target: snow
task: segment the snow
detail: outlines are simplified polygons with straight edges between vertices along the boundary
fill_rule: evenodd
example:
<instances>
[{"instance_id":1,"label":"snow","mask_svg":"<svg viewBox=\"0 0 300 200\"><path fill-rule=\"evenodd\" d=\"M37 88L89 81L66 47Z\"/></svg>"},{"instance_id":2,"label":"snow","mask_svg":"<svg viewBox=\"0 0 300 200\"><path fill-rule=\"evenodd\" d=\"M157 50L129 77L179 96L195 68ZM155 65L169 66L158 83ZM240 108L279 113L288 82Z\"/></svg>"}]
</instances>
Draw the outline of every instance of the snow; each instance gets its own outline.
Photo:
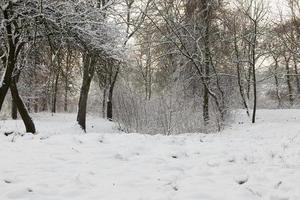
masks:
<instances>
[{"instance_id":1,"label":"snow","mask_svg":"<svg viewBox=\"0 0 300 200\"><path fill-rule=\"evenodd\" d=\"M174 136L131 134L127 134L119 132L116 125L105 120L92 116L88 117L88 133L84 135L75 122L76 116L72 114L45 114L34 115L39 134L35 135L15 133L5 137L4 132L16 130L21 133L24 128L21 122L12 120L0 121L0 199L45 200L161 200L253 200L257 199L276 200L300 200L300 110L259 110L257 124L252 125L246 117L238 113L234 124L221 133L215 134L185 134Z\"/></svg>"}]
</instances>

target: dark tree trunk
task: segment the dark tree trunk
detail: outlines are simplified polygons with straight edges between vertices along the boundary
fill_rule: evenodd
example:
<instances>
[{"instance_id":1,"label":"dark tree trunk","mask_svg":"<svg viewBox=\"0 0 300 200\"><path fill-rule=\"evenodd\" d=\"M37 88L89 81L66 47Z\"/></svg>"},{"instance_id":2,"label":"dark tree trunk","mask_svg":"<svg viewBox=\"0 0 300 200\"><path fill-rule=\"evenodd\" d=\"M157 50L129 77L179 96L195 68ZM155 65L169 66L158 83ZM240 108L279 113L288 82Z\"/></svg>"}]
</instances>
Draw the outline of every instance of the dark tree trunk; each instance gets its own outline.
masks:
<instances>
[{"instance_id":1,"label":"dark tree trunk","mask_svg":"<svg viewBox=\"0 0 300 200\"><path fill-rule=\"evenodd\" d=\"M118 75L120 67L121 66L118 66L116 71L109 88L108 93L107 110L107 118L108 120L112 120L113 118L113 93L115 85Z\"/></svg>"},{"instance_id":2,"label":"dark tree trunk","mask_svg":"<svg viewBox=\"0 0 300 200\"><path fill-rule=\"evenodd\" d=\"M4 101L9 88L10 82L11 82L8 77L11 77L12 75L12 73L8 74L10 73L5 73L3 80L2 85L0 88L0 109L1 111L2 107ZM8 70L10 69L6 69L6 71Z\"/></svg>"},{"instance_id":3,"label":"dark tree trunk","mask_svg":"<svg viewBox=\"0 0 300 200\"><path fill-rule=\"evenodd\" d=\"M56 113L57 101L58 86L59 76L59 74L60 76L59 71L55 78L54 89L53 94L52 109L52 113Z\"/></svg>"},{"instance_id":4,"label":"dark tree trunk","mask_svg":"<svg viewBox=\"0 0 300 200\"><path fill-rule=\"evenodd\" d=\"M112 120L113 115L112 102L113 101L108 100L107 105L107 118L108 120Z\"/></svg>"},{"instance_id":5,"label":"dark tree trunk","mask_svg":"<svg viewBox=\"0 0 300 200\"><path fill-rule=\"evenodd\" d=\"M207 87L204 87L203 98L203 114L204 124L206 127L209 123L209 117L210 119L209 114L209 95L207 89L208 91Z\"/></svg>"},{"instance_id":6,"label":"dark tree trunk","mask_svg":"<svg viewBox=\"0 0 300 200\"><path fill-rule=\"evenodd\" d=\"M107 93L107 87L105 86L103 90L103 94L102 107L102 117L105 118L106 114L106 107Z\"/></svg>"},{"instance_id":7,"label":"dark tree trunk","mask_svg":"<svg viewBox=\"0 0 300 200\"><path fill-rule=\"evenodd\" d=\"M34 124L27 110L25 105L22 100L18 92L17 85L16 86L16 82L13 78L10 85L10 88L13 100L17 107L23 121L26 128L26 132L35 133L36 133L35 125Z\"/></svg>"},{"instance_id":8,"label":"dark tree trunk","mask_svg":"<svg viewBox=\"0 0 300 200\"><path fill-rule=\"evenodd\" d=\"M253 108L252 119L252 123L255 123L256 119L256 115L257 101L257 94L256 79L255 64L252 66L253 68L252 72L253 70Z\"/></svg>"},{"instance_id":9,"label":"dark tree trunk","mask_svg":"<svg viewBox=\"0 0 300 200\"><path fill-rule=\"evenodd\" d=\"M18 109L16 104L13 99L12 97L12 102L11 100L12 106L11 115L12 119L16 120L18 117ZM17 82L19 78L19 73L18 75L14 77Z\"/></svg>"},{"instance_id":10,"label":"dark tree trunk","mask_svg":"<svg viewBox=\"0 0 300 200\"><path fill-rule=\"evenodd\" d=\"M91 55L87 54L83 56L83 80L80 93L80 97L78 107L77 121L83 130L86 131L86 117L87 105L88 95L90 87L91 82L94 74L95 68L95 58Z\"/></svg>"},{"instance_id":11,"label":"dark tree trunk","mask_svg":"<svg viewBox=\"0 0 300 200\"><path fill-rule=\"evenodd\" d=\"M210 9L211 9L208 1L204 0L203 2L202 0L203 8L202 8L204 23L205 28L204 45L205 54L204 67L204 72L205 76L204 83L205 84L203 92L203 114L204 124L206 127L209 123L210 118L209 113L209 87L210 77L209 79L210 73L210 19Z\"/></svg>"},{"instance_id":12,"label":"dark tree trunk","mask_svg":"<svg viewBox=\"0 0 300 200\"><path fill-rule=\"evenodd\" d=\"M15 42L13 40L13 35L12 30L13 32L12 22L6 23L5 30L6 28L8 44L7 53L7 57L2 57L2 61L6 69L5 70L4 76L2 80L2 83L0 87L0 111L2 108L2 106L10 85L12 74L13 73L16 61L17 54ZM9 5L6 9L2 10L4 19L5 19L9 22L9 18L10 18L8 10L13 5L9 1Z\"/></svg>"},{"instance_id":13,"label":"dark tree trunk","mask_svg":"<svg viewBox=\"0 0 300 200\"><path fill-rule=\"evenodd\" d=\"M252 123L255 123L256 119L257 100L257 91L256 74L256 52L257 34L257 23L255 20L254 25L254 29L252 45L252 57L251 62L252 68L253 86L253 108L252 119Z\"/></svg>"},{"instance_id":14,"label":"dark tree trunk","mask_svg":"<svg viewBox=\"0 0 300 200\"><path fill-rule=\"evenodd\" d=\"M0 87L0 111L2 108L3 103L5 99L5 98L10 86L12 74L13 74L13 69L14 71L16 61L15 56L15 49L13 45L12 45L9 50L8 56L6 60L5 58L5 63L4 63L6 68L5 71L4 76L2 80L2 83Z\"/></svg>"},{"instance_id":15,"label":"dark tree trunk","mask_svg":"<svg viewBox=\"0 0 300 200\"><path fill-rule=\"evenodd\" d=\"M64 112L68 112L68 86L66 86L65 89L64 104Z\"/></svg>"},{"instance_id":16,"label":"dark tree trunk","mask_svg":"<svg viewBox=\"0 0 300 200\"><path fill-rule=\"evenodd\" d=\"M12 100L11 104L12 102L12 106L11 115L12 119L16 120L18 117L18 112L17 107L13 100Z\"/></svg>"}]
</instances>

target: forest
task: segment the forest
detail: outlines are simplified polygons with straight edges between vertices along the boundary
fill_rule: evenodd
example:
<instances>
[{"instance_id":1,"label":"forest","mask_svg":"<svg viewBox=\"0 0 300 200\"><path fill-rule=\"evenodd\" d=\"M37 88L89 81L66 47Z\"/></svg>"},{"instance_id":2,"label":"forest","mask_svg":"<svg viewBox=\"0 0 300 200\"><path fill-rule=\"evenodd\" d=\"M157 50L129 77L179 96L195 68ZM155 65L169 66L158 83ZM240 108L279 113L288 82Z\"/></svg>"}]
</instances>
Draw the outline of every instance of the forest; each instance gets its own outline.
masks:
<instances>
[{"instance_id":1,"label":"forest","mask_svg":"<svg viewBox=\"0 0 300 200\"><path fill-rule=\"evenodd\" d=\"M0 103L1 115L18 119L18 113L24 122L27 132L36 133L35 126L29 113L48 112L77 112L77 123L86 130L86 113L90 112L119 123L119 128L127 132L174 134L189 132L209 132L220 131L230 122L232 111L238 109L244 109L252 123L255 123L257 108L296 108L299 103L300 83L298 72L300 40L300 8L298 0L286 0L277 12L272 2L252 0L225 1L221 0L129 0L1 0L0 48L2 81L0 91Z\"/></svg>"},{"instance_id":2,"label":"forest","mask_svg":"<svg viewBox=\"0 0 300 200\"><path fill-rule=\"evenodd\" d=\"M262 200L300 200L300 0L0 0L0 200Z\"/></svg>"}]
</instances>

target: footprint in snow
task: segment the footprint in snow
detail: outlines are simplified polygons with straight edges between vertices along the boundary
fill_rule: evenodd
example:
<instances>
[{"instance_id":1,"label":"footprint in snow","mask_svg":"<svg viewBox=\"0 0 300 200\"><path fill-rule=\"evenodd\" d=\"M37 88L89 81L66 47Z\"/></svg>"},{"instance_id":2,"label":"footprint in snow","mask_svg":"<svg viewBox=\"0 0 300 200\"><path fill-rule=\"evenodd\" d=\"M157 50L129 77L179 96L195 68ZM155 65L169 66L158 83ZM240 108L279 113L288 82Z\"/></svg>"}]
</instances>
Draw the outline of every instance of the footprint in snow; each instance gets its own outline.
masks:
<instances>
[{"instance_id":1,"label":"footprint in snow","mask_svg":"<svg viewBox=\"0 0 300 200\"><path fill-rule=\"evenodd\" d=\"M282 181L280 181L273 187L276 189L277 189L282 185Z\"/></svg>"},{"instance_id":2,"label":"footprint in snow","mask_svg":"<svg viewBox=\"0 0 300 200\"><path fill-rule=\"evenodd\" d=\"M128 161L129 160L120 154L116 154L114 157L115 159L124 161Z\"/></svg>"},{"instance_id":3,"label":"footprint in snow","mask_svg":"<svg viewBox=\"0 0 300 200\"><path fill-rule=\"evenodd\" d=\"M236 162L236 160L233 156L231 159L230 157L227 161L230 163L232 163Z\"/></svg>"},{"instance_id":4,"label":"footprint in snow","mask_svg":"<svg viewBox=\"0 0 300 200\"><path fill-rule=\"evenodd\" d=\"M235 180L237 184L238 183L240 185L242 185L248 182L249 179L248 176L239 176L241 177L237 177Z\"/></svg>"},{"instance_id":5,"label":"footprint in snow","mask_svg":"<svg viewBox=\"0 0 300 200\"><path fill-rule=\"evenodd\" d=\"M13 182L10 180L6 179L3 181L7 184L11 184Z\"/></svg>"}]
</instances>

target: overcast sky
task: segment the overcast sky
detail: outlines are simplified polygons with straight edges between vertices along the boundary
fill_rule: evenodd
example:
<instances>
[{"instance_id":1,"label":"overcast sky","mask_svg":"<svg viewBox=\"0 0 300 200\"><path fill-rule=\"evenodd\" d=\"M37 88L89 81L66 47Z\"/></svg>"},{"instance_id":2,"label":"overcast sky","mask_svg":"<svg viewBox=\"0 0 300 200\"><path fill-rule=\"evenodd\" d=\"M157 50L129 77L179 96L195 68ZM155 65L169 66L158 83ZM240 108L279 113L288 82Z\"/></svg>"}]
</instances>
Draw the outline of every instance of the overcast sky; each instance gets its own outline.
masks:
<instances>
[{"instance_id":1,"label":"overcast sky","mask_svg":"<svg viewBox=\"0 0 300 200\"><path fill-rule=\"evenodd\" d=\"M287 16L289 13L288 5L287 4L286 0L266 0L269 1L270 10L272 14L273 17L277 17L281 14L279 13L282 12L283 16Z\"/></svg>"}]
</instances>

